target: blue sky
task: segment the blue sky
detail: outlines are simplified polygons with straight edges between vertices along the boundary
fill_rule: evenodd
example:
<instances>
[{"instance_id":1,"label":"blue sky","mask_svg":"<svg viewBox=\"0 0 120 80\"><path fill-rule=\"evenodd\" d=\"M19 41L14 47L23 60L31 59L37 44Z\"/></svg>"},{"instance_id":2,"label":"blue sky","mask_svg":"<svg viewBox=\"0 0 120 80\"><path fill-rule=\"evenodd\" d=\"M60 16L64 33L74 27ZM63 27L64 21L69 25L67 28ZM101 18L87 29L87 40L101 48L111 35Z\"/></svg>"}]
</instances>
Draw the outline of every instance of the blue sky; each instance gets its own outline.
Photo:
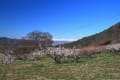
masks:
<instances>
[{"instance_id":1,"label":"blue sky","mask_svg":"<svg viewBox=\"0 0 120 80\"><path fill-rule=\"evenodd\" d=\"M64 40L62 39L69 40L74 40L100 32L108 28L112 25L120 21L120 0L0 0L0 37L4 36L14 38L21 38L25 36L26 36L26 34L32 31L37 30L44 32L48 32L52 34L54 39L59 40L59 39Z\"/></svg>"}]
</instances>

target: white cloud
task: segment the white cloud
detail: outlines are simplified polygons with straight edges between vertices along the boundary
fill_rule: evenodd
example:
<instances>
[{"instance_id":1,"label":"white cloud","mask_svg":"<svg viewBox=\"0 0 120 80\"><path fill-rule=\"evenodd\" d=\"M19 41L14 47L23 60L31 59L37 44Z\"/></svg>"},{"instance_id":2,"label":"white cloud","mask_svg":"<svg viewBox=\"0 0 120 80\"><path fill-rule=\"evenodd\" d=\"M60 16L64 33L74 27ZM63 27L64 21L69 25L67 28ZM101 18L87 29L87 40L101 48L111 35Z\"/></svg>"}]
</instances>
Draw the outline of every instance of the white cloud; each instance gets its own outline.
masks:
<instances>
[{"instance_id":1,"label":"white cloud","mask_svg":"<svg viewBox=\"0 0 120 80\"><path fill-rule=\"evenodd\" d=\"M52 40L57 41L76 41L78 39L74 39L62 38L55 38Z\"/></svg>"}]
</instances>

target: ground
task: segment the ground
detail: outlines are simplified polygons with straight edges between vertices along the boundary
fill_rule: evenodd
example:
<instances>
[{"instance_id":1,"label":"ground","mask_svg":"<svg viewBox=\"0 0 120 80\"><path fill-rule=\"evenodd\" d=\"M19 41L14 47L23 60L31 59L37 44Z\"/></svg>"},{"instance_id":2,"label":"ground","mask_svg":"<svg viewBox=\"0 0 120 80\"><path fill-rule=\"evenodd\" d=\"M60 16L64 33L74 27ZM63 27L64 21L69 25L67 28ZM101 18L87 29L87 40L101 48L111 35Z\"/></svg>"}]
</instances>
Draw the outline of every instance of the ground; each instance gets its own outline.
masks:
<instances>
[{"instance_id":1,"label":"ground","mask_svg":"<svg viewBox=\"0 0 120 80\"><path fill-rule=\"evenodd\" d=\"M51 58L45 57L41 58L40 60L28 61L18 60L15 62L11 64L7 65L0 65L0 80L120 80L120 55L116 55L109 53L100 53L102 54L97 54L92 57L93 58L88 58L84 57L80 59L78 63L74 62L71 62L59 64L54 63L54 62Z\"/></svg>"}]
</instances>

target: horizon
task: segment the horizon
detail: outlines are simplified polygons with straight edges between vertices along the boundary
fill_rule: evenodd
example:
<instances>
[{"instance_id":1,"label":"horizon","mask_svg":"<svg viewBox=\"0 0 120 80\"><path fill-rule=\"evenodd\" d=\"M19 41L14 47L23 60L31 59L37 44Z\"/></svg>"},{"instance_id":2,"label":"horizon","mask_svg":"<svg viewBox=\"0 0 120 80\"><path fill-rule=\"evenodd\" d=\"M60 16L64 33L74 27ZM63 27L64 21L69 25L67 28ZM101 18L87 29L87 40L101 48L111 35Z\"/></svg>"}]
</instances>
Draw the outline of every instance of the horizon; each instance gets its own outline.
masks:
<instances>
[{"instance_id":1,"label":"horizon","mask_svg":"<svg viewBox=\"0 0 120 80\"><path fill-rule=\"evenodd\" d=\"M1 25L0 34L1 32L0 37L20 38L21 38L27 35L27 33L32 32L30 31L38 30L44 32L48 32L53 35L53 40L63 40L72 41L80 39L84 37L92 35L100 32L106 29L120 21L120 7L119 5L120 1L116 0L1 0L0 3L0 27Z\"/></svg>"}]
</instances>

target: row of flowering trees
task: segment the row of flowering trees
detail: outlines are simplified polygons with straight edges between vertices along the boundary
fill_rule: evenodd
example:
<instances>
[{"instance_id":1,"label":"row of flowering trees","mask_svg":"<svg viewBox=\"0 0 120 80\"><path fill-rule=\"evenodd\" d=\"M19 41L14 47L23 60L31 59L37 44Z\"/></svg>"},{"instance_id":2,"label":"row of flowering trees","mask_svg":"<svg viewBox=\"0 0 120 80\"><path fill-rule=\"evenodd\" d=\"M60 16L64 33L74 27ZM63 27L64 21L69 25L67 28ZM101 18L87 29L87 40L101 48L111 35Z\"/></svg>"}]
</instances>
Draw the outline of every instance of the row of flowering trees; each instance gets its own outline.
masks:
<instances>
[{"instance_id":1,"label":"row of flowering trees","mask_svg":"<svg viewBox=\"0 0 120 80\"><path fill-rule=\"evenodd\" d=\"M62 58L63 59L66 59L66 57L68 61L69 60L71 59L76 62L79 62L80 58L84 56L85 57L92 57L92 55L101 53L106 52L107 53L111 53L115 54L115 53L119 54L120 52L120 44L111 44L113 45L101 46L92 46L81 48L76 49L78 48L72 48L68 49L70 48L59 47L57 48L53 47L49 47L45 50L45 54L52 58L56 63L61 63Z\"/></svg>"},{"instance_id":2,"label":"row of flowering trees","mask_svg":"<svg viewBox=\"0 0 120 80\"><path fill-rule=\"evenodd\" d=\"M93 46L82 48L76 49L78 48L71 48L57 47L59 48L53 47L49 47L41 49L42 50L37 49L33 51L28 54L23 54L19 56L13 56L9 55L13 52L6 51L5 53L7 54L2 55L4 54L0 54L0 63L4 64L8 64L12 62L14 62L12 61L16 59L29 60L34 60L42 57L47 56L51 58L56 62L54 63L62 63L63 60L69 60L67 61L71 60L75 62L79 62L80 58L84 56L90 57L94 54L103 52L107 52L105 51L115 53L120 51L120 44L113 44L115 45L100 46Z\"/></svg>"},{"instance_id":3,"label":"row of flowering trees","mask_svg":"<svg viewBox=\"0 0 120 80\"><path fill-rule=\"evenodd\" d=\"M100 51L91 50L85 49L87 50L81 49L80 49L72 48L73 49L69 48L71 49L62 47L57 48L53 47L49 47L45 50L45 54L52 58L56 63L61 63L62 58L63 59L65 60L65 59L67 60L71 60L77 62L79 62L79 59L84 56L85 56L89 57L95 53L98 53Z\"/></svg>"}]
</instances>

